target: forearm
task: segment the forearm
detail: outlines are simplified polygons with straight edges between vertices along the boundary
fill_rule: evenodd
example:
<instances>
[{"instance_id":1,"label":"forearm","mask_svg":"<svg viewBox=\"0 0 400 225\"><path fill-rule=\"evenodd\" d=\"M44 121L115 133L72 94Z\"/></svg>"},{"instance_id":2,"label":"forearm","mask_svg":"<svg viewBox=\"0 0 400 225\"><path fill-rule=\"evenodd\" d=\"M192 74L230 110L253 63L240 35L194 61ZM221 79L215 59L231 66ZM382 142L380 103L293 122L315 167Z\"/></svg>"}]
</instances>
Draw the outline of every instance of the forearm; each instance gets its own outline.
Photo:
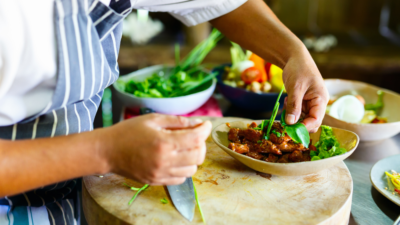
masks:
<instances>
[{"instance_id":1,"label":"forearm","mask_svg":"<svg viewBox=\"0 0 400 225\"><path fill-rule=\"evenodd\" d=\"M261 0L250 0L235 10L211 21L212 25L218 29L231 40L239 44L243 47L250 50L264 58L266 60L282 68L283 68L291 57L296 54L308 54L307 51L302 43L289 29L284 26L265 3Z\"/></svg>"},{"instance_id":2,"label":"forearm","mask_svg":"<svg viewBox=\"0 0 400 225\"><path fill-rule=\"evenodd\" d=\"M102 139L98 136L102 131L95 131L67 136L51 138L45 138L33 140L24 140L16 141L0 140L0 177L2 185L0 185L0 197L17 194L26 191L43 186L66 180L96 173L104 173L108 171L108 166L101 153L99 140Z\"/></svg>"}]
</instances>

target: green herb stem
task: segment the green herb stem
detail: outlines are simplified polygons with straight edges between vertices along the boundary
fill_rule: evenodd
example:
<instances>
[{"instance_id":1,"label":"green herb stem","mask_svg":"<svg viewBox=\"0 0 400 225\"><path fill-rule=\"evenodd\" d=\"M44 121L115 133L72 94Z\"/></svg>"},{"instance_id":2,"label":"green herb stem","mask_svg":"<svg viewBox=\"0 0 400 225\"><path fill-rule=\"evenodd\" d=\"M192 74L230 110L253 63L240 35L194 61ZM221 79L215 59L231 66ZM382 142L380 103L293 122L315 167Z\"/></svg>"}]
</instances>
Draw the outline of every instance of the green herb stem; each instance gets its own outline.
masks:
<instances>
[{"instance_id":1,"label":"green herb stem","mask_svg":"<svg viewBox=\"0 0 400 225\"><path fill-rule=\"evenodd\" d=\"M206 221L203 214L200 204L198 197L197 191L194 183L193 180L192 180L194 191L196 202L199 209L200 214L202 218L203 223L206 224Z\"/></svg>"},{"instance_id":2,"label":"green herb stem","mask_svg":"<svg viewBox=\"0 0 400 225\"><path fill-rule=\"evenodd\" d=\"M129 202L128 205L131 205L134 200L135 200L139 193L146 189L149 185L147 184L146 183L143 187L138 190Z\"/></svg>"},{"instance_id":3,"label":"green herb stem","mask_svg":"<svg viewBox=\"0 0 400 225\"><path fill-rule=\"evenodd\" d=\"M124 183L122 184L130 188L131 190L136 191L140 190L140 188L136 188L128 185L129 184Z\"/></svg>"},{"instance_id":4,"label":"green herb stem","mask_svg":"<svg viewBox=\"0 0 400 225\"><path fill-rule=\"evenodd\" d=\"M267 132L265 138L265 139L269 139L270 132L273 124L275 120L277 114L279 110L279 105L280 105L279 101L284 89L284 87L283 85L279 94L273 110L271 119L269 121Z\"/></svg>"}]
</instances>

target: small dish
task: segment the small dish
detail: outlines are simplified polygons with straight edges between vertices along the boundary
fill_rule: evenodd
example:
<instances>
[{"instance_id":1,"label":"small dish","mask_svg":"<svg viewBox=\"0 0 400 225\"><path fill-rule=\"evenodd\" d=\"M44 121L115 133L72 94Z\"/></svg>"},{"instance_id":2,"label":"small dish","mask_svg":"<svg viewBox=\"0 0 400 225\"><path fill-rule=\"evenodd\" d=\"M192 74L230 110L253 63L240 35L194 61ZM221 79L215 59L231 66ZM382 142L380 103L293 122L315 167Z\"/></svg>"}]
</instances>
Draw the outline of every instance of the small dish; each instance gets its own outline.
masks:
<instances>
[{"instance_id":1,"label":"small dish","mask_svg":"<svg viewBox=\"0 0 400 225\"><path fill-rule=\"evenodd\" d=\"M223 150L231 156L250 168L260 172L283 176L296 176L312 174L331 167L347 158L354 152L358 145L359 141L359 137L353 132L337 128L333 128L334 134L340 143L342 147L346 149L347 153L321 160L293 163L272 163L254 159L250 157L235 152L228 148L229 143L228 136L229 127L225 124L221 124L213 130L211 136L215 143ZM229 123L231 127L244 129L247 128L247 124L249 124L253 121L247 120L241 120ZM311 138L315 144L319 139L321 128L315 133L309 135ZM260 124L262 120L254 121L255 123Z\"/></svg>"},{"instance_id":2,"label":"small dish","mask_svg":"<svg viewBox=\"0 0 400 225\"><path fill-rule=\"evenodd\" d=\"M198 92L184 96L179 97L167 98L148 98L138 97L132 94L124 92L120 84L116 81L113 85L116 91L116 95L122 102L125 106L130 107L144 107L152 109L159 113L174 115L181 115L189 113L199 108L210 98L214 91L216 86L216 78L203 85L209 85L204 89L200 89ZM133 79L139 81L141 81L148 77L152 76L153 74L163 70L166 68L171 68L168 66L160 65L153 66L138 70L127 75L119 77L119 80L127 81Z\"/></svg>"},{"instance_id":3,"label":"small dish","mask_svg":"<svg viewBox=\"0 0 400 225\"><path fill-rule=\"evenodd\" d=\"M370 124L350 123L335 118L326 113L322 123L331 126L352 131L358 134L360 138L360 141L377 141L389 138L394 136L400 132L400 95L392 91L369 84L357 81L338 79L325 79L325 84L329 92L330 96L342 96L347 94L351 94L355 92L360 95L363 96L367 103L373 103L377 101L377 91L381 89L384 93L383 101L385 102L380 116L388 118L388 123L376 124Z\"/></svg>"},{"instance_id":4,"label":"small dish","mask_svg":"<svg viewBox=\"0 0 400 225\"><path fill-rule=\"evenodd\" d=\"M385 171L389 172L392 170L394 170L398 172L400 171L400 155L395 155L383 159L377 162L372 168L370 174L370 179L372 184L376 190L380 192L380 193L391 201L399 206L400 206L400 197L398 194L394 195L391 193L394 191L386 190L385 189L386 187L390 187L387 180L385 173Z\"/></svg>"}]
</instances>

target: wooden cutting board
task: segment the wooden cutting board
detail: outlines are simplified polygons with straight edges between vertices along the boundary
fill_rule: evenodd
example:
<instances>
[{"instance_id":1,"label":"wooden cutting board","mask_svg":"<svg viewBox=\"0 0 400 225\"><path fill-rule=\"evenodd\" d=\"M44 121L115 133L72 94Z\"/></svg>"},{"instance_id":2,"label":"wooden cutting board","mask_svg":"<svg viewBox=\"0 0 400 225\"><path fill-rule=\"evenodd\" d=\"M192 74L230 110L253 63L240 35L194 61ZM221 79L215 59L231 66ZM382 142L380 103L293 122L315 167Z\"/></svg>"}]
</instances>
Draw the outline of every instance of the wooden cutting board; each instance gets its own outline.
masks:
<instances>
[{"instance_id":1,"label":"wooden cutting board","mask_svg":"<svg viewBox=\"0 0 400 225\"><path fill-rule=\"evenodd\" d=\"M228 224L232 225L255 224L348 224L351 206L352 192L353 185L351 176L345 164L342 162L331 168L312 175L293 177L283 177L259 173L248 168L224 152L209 138L207 142L207 155L205 161L193 178L207 224ZM163 186L151 186L139 195L132 205L128 206L129 199L136 193L121 184L125 183L135 187L140 187L144 185L134 181L114 174L107 174L103 177L91 176L83 178L83 207L87 221L92 224L203 224L197 206L192 223L184 219L174 207ZM205 118L211 120L214 127L219 124L231 121L238 120L238 118ZM162 198L166 198L170 201L166 204L160 203Z\"/></svg>"}]
</instances>

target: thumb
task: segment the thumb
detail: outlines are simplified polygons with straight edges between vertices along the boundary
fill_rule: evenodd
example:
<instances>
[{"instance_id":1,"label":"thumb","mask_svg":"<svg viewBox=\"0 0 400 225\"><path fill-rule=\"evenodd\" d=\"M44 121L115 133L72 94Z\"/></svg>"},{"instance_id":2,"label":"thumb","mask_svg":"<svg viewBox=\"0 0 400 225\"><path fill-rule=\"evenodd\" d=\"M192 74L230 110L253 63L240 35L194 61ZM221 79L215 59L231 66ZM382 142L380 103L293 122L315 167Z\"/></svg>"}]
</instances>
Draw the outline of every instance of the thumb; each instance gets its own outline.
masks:
<instances>
[{"instance_id":1,"label":"thumb","mask_svg":"<svg viewBox=\"0 0 400 225\"><path fill-rule=\"evenodd\" d=\"M285 100L286 110L285 120L287 124L293 124L297 122L300 117L301 113L302 101L303 101L304 93L303 91L297 90L294 89L294 91L288 92L288 96Z\"/></svg>"}]
</instances>

